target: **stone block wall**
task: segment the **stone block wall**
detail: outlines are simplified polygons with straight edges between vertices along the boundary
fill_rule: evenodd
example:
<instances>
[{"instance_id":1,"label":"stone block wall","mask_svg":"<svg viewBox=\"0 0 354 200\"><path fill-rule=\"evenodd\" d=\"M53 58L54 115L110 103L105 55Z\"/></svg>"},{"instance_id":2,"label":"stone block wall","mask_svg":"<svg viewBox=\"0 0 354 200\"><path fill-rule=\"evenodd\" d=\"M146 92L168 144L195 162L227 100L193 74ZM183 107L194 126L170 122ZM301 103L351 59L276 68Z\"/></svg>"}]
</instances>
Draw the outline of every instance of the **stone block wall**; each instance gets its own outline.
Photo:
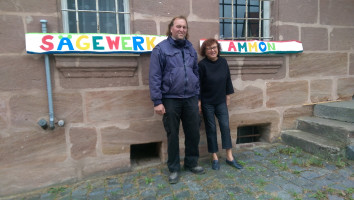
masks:
<instances>
[{"instance_id":1,"label":"stone block wall","mask_svg":"<svg viewBox=\"0 0 354 200\"><path fill-rule=\"evenodd\" d=\"M51 55L50 59L55 119L56 122L61 119L65 121L65 127L56 126L54 130L44 130L36 124L40 118L48 119L48 107L44 61L44 55L28 55L25 50L25 32L41 32L40 19L48 19L48 32L61 32L60 0L1 0L0 5L0 35L2 42L0 51L0 196L27 191L32 189L85 178L93 175L114 173L131 170L132 166L131 153L131 145L154 143L158 144L158 159L162 162L167 161L166 148L166 138L160 116L154 114L148 86L149 54L133 55L87 55L83 56ZM296 117L312 114L312 106L303 105L322 101L351 99L354 93L354 21L354 2L350 0L321 0L307 1L276 0L271 3L272 24L271 31L274 40L297 40L303 42L304 52L300 54L284 55L250 56L225 56L229 63L235 90L229 109L233 144L237 138L237 128L244 126L267 126L266 130L262 133L261 141L272 142L278 138L281 129L293 128ZM172 17L179 15L188 16L190 40L198 51L200 38L219 38L218 0L186 0L176 1L130 0L131 26L131 34L151 34L164 35L168 24ZM208 156L204 127L202 123L200 149L201 156ZM181 156L184 155L184 137L181 132L180 137Z\"/></svg>"}]
</instances>

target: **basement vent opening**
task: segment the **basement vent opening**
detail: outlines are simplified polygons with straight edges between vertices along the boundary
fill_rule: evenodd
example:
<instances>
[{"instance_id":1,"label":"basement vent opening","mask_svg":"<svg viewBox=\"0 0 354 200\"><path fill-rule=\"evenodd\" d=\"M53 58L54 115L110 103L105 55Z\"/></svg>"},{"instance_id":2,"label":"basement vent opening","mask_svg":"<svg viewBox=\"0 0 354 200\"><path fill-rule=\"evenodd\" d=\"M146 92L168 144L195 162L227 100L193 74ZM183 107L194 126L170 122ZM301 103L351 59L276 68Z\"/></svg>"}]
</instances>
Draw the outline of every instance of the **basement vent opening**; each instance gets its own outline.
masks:
<instances>
[{"instance_id":1,"label":"basement vent opening","mask_svg":"<svg viewBox=\"0 0 354 200\"><path fill-rule=\"evenodd\" d=\"M261 142L265 136L269 134L270 126L270 124L262 124L260 125L255 125L238 127L237 132L237 137L236 144L252 143L257 142Z\"/></svg>"},{"instance_id":2,"label":"basement vent opening","mask_svg":"<svg viewBox=\"0 0 354 200\"><path fill-rule=\"evenodd\" d=\"M135 144L131 144L130 150L130 154L131 164L133 167L140 166L149 166L153 164L161 163L160 155L161 149L161 142L157 142L153 143Z\"/></svg>"}]
</instances>

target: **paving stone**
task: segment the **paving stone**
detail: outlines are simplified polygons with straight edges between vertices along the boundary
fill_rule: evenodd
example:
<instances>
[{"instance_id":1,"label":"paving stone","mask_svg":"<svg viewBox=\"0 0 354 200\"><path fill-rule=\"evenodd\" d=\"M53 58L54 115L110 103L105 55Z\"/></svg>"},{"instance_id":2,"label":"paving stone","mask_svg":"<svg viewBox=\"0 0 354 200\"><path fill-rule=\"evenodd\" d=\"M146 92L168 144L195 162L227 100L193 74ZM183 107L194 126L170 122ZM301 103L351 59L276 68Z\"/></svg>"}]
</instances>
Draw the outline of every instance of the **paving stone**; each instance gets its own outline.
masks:
<instances>
[{"instance_id":1,"label":"paving stone","mask_svg":"<svg viewBox=\"0 0 354 200\"><path fill-rule=\"evenodd\" d=\"M56 194L49 193L49 188L31 192L29 196L19 197L21 196L0 198L2 200L19 200L17 199L30 200L34 199L57 200L104 199L111 200L115 199L130 200L168 200L183 199L206 200L213 199L217 200L230 199L244 200L267 199L284 199L288 200L299 198L306 200L316 200L314 194L319 191L323 191L327 188L338 190L338 192L346 192L347 189L354 188L353 169L354 161L348 161L349 165L339 169L334 163L323 161L324 167L308 166L304 166L293 164L294 159L299 159L299 161L305 161L313 156L302 151L300 159L297 155L286 155L278 152L283 148L291 148L285 145L274 144L267 147L262 147L241 151L235 150L234 154L241 160L246 163L243 170L238 170L221 162L221 170L212 170L210 164L210 159L201 159L199 164L206 169L206 173L202 175L197 175L188 171L182 170L180 175L181 177L179 183L170 185L168 182L168 177L169 173L165 163L160 165L138 170L131 172L79 182L71 185L64 185L68 188L63 192ZM334 200L354 198L354 194L348 195L344 197L336 196L336 194L328 195L328 199ZM220 160L226 159L221 156Z\"/></svg>"},{"instance_id":2,"label":"paving stone","mask_svg":"<svg viewBox=\"0 0 354 200\"><path fill-rule=\"evenodd\" d=\"M319 168L319 169L315 171L321 176L325 176L332 173L330 170L323 168Z\"/></svg>"},{"instance_id":3,"label":"paving stone","mask_svg":"<svg viewBox=\"0 0 354 200\"><path fill-rule=\"evenodd\" d=\"M353 188L354 190L354 180L352 179L350 180L346 179L348 180L343 180L341 183L349 188Z\"/></svg>"},{"instance_id":4,"label":"paving stone","mask_svg":"<svg viewBox=\"0 0 354 200\"><path fill-rule=\"evenodd\" d=\"M156 192L156 196L159 197L163 197L168 195L172 193L172 191L170 187L163 187L165 188L158 189Z\"/></svg>"},{"instance_id":5,"label":"paving stone","mask_svg":"<svg viewBox=\"0 0 354 200\"><path fill-rule=\"evenodd\" d=\"M239 200L255 200L256 198L255 197L245 193L242 193L238 195L237 194L236 199Z\"/></svg>"},{"instance_id":6,"label":"paving stone","mask_svg":"<svg viewBox=\"0 0 354 200\"><path fill-rule=\"evenodd\" d=\"M328 195L328 200L344 200L344 198L333 195Z\"/></svg>"},{"instance_id":7,"label":"paving stone","mask_svg":"<svg viewBox=\"0 0 354 200\"><path fill-rule=\"evenodd\" d=\"M203 191L200 191L193 193L193 199L198 200L204 200L209 199L209 195Z\"/></svg>"},{"instance_id":8,"label":"paving stone","mask_svg":"<svg viewBox=\"0 0 354 200\"><path fill-rule=\"evenodd\" d=\"M305 200L317 200L317 198L316 198L309 196L313 194L308 194L302 199Z\"/></svg>"},{"instance_id":9,"label":"paving stone","mask_svg":"<svg viewBox=\"0 0 354 200\"><path fill-rule=\"evenodd\" d=\"M213 199L221 199L219 200L224 199L230 199L230 195L233 196L231 194L227 193L224 191L218 193L214 195L213 194Z\"/></svg>"},{"instance_id":10,"label":"paving stone","mask_svg":"<svg viewBox=\"0 0 354 200\"><path fill-rule=\"evenodd\" d=\"M154 197L152 198L156 198L155 195L156 197L156 192L152 189L147 189L149 190L142 191L140 194L140 196L144 199L148 199Z\"/></svg>"},{"instance_id":11,"label":"paving stone","mask_svg":"<svg viewBox=\"0 0 354 200\"><path fill-rule=\"evenodd\" d=\"M353 172L351 171L348 170L350 169L341 169L338 171L338 175L343 177L346 178L350 177L351 176Z\"/></svg>"},{"instance_id":12,"label":"paving stone","mask_svg":"<svg viewBox=\"0 0 354 200\"><path fill-rule=\"evenodd\" d=\"M54 195L50 193L44 193L46 194L42 194L40 197L40 200L52 200L56 199L56 195Z\"/></svg>"},{"instance_id":13,"label":"paving stone","mask_svg":"<svg viewBox=\"0 0 354 200\"><path fill-rule=\"evenodd\" d=\"M201 184L194 183L196 182L190 182L190 181L185 184L188 186L189 190L194 191L192 192L196 192L199 191L203 189L200 185Z\"/></svg>"},{"instance_id":14,"label":"paving stone","mask_svg":"<svg viewBox=\"0 0 354 200\"><path fill-rule=\"evenodd\" d=\"M71 195L73 199L86 199L87 189L86 182L85 184L81 184L72 191L72 195Z\"/></svg>"},{"instance_id":15,"label":"paving stone","mask_svg":"<svg viewBox=\"0 0 354 200\"><path fill-rule=\"evenodd\" d=\"M129 196L127 197L123 197L123 200L141 200L137 197Z\"/></svg>"},{"instance_id":16,"label":"paving stone","mask_svg":"<svg viewBox=\"0 0 354 200\"><path fill-rule=\"evenodd\" d=\"M106 193L106 197L110 199L119 199L123 197L123 192L121 188L111 188L107 190Z\"/></svg>"},{"instance_id":17,"label":"paving stone","mask_svg":"<svg viewBox=\"0 0 354 200\"><path fill-rule=\"evenodd\" d=\"M131 184L124 184L123 186L124 196L126 196L136 194L138 193L137 189L133 187L135 185Z\"/></svg>"},{"instance_id":18,"label":"paving stone","mask_svg":"<svg viewBox=\"0 0 354 200\"><path fill-rule=\"evenodd\" d=\"M67 196L58 197L57 200L72 200L71 195L67 195Z\"/></svg>"},{"instance_id":19,"label":"paving stone","mask_svg":"<svg viewBox=\"0 0 354 200\"><path fill-rule=\"evenodd\" d=\"M35 195L33 196L24 198L24 200L36 200L40 199L40 195ZM12 200L16 200L19 198L12 198L14 199L10 199Z\"/></svg>"},{"instance_id":20,"label":"paving stone","mask_svg":"<svg viewBox=\"0 0 354 200\"><path fill-rule=\"evenodd\" d=\"M294 199L290 193L286 191L282 191L278 192L277 198L278 197L282 199L291 200L293 200Z\"/></svg>"},{"instance_id":21,"label":"paving stone","mask_svg":"<svg viewBox=\"0 0 354 200\"><path fill-rule=\"evenodd\" d=\"M282 190L280 187L281 186L276 185L272 183L268 184L264 187L264 190L268 192L269 193L276 193Z\"/></svg>"},{"instance_id":22,"label":"paving stone","mask_svg":"<svg viewBox=\"0 0 354 200\"><path fill-rule=\"evenodd\" d=\"M320 177L321 175L315 172L307 171L303 172L299 175L301 176L309 180L310 180Z\"/></svg>"},{"instance_id":23,"label":"paving stone","mask_svg":"<svg viewBox=\"0 0 354 200\"><path fill-rule=\"evenodd\" d=\"M118 178L108 178L107 180L106 178L107 186L110 187L117 187L121 185L120 180L119 182Z\"/></svg>"},{"instance_id":24,"label":"paving stone","mask_svg":"<svg viewBox=\"0 0 354 200\"><path fill-rule=\"evenodd\" d=\"M98 200L103 199L101 198L105 196L105 190L103 188L99 188L93 191L94 192L89 193L88 198L88 199L93 200Z\"/></svg>"},{"instance_id":25,"label":"paving stone","mask_svg":"<svg viewBox=\"0 0 354 200\"><path fill-rule=\"evenodd\" d=\"M261 194L258 198L258 199L267 200L274 200L274 197L272 195L268 194Z\"/></svg>"},{"instance_id":26,"label":"paving stone","mask_svg":"<svg viewBox=\"0 0 354 200\"><path fill-rule=\"evenodd\" d=\"M325 163L325 168L331 171L336 170L337 167L333 164L331 164Z\"/></svg>"},{"instance_id":27,"label":"paving stone","mask_svg":"<svg viewBox=\"0 0 354 200\"><path fill-rule=\"evenodd\" d=\"M165 196L167 197L163 197L162 200L175 200L175 197L173 196Z\"/></svg>"},{"instance_id":28,"label":"paving stone","mask_svg":"<svg viewBox=\"0 0 354 200\"><path fill-rule=\"evenodd\" d=\"M336 173L330 173L332 174L327 174L329 175L325 176L325 178L334 182L338 182L344 179L344 177L340 176Z\"/></svg>"},{"instance_id":29,"label":"paving stone","mask_svg":"<svg viewBox=\"0 0 354 200\"><path fill-rule=\"evenodd\" d=\"M180 192L175 195L176 199L190 199L191 197L191 195L189 191L184 191Z\"/></svg>"},{"instance_id":30,"label":"paving stone","mask_svg":"<svg viewBox=\"0 0 354 200\"><path fill-rule=\"evenodd\" d=\"M286 184L282 186L281 186L284 190L290 193L292 193L301 194L303 191L304 190L300 187L296 185L289 183L290 184Z\"/></svg>"},{"instance_id":31,"label":"paving stone","mask_svg":"<svg viewBox=\"0 0 354 200\"><path fill-rule=\"evenodd\" d=\"M237 194L244 192L242 188L238 186L233 186L227 185L229 186L225 186L227 187L225 188L228 193Z\"/></svg>"}]
</instances>

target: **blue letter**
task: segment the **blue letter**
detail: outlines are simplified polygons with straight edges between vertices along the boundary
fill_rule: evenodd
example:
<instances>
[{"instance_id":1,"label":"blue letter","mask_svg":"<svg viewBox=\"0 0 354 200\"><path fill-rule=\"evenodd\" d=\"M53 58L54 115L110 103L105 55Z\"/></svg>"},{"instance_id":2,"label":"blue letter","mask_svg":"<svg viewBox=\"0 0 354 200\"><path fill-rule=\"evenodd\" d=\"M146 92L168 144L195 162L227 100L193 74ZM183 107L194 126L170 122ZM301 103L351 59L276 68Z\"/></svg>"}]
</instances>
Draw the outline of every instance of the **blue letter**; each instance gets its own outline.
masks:
<instances>
[{"instance_id":1,"label":"blue letter","mask_svg":"<svg viewBox=\"0 0 354 200\"><path fill-rule=\"evenodd\" d=\"M57 50L62 50L62 46L64 45L67 45L69 49L70 50L74 50L73 46L69 38L65 37L61 38L61 39L58 46Z\"/></svg>"},{"instance_id":2,"label":"blue letter","mask_svg":"<svg viewBox=\"0 0 354 200\"><path fill-rule=\"evenodd\" d=\"M143 42L144 44L144 38L140 36L134 36L133 38L132 36L133 42L133 48L136 52L137 51L139 46L140 50L144 50L142 46L141 45Z\"/></svg>"},{"instance_id":3,"label":"blue letter","mask_svg":"<svg viewBox=\"0 0 354 200\"><path fill-rule=\"evenodd\" d=\"M265 52L267 50L267 46L266 45L263 41L259 43L259 49L263 52Z\"/></svg>"}]
</instances>

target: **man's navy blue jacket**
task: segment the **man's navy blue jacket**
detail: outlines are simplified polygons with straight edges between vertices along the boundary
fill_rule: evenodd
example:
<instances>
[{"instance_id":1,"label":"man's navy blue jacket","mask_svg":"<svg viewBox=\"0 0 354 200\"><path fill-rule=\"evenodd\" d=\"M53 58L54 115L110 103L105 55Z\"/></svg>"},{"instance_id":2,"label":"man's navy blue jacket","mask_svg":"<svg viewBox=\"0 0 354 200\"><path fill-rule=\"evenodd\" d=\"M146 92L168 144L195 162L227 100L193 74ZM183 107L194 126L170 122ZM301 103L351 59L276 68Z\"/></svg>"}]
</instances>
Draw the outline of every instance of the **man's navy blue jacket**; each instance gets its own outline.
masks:
<instances>
[{"instance_id":1,"label":"man's navy blue jacket","mask_svg":"<svg viewBox=\"0 0 354 200\"><path fill-rule=\"evenodd\" d=\"M199 82L197 53L190 42L187 39L184 47L178 47L170 36L167 39L159 43L152 51L150 61L149 80L150 94L151 100L154 102L154 106L161 104L163 98L188 98L199 95Z\"/></svg>"}]
</instances>

